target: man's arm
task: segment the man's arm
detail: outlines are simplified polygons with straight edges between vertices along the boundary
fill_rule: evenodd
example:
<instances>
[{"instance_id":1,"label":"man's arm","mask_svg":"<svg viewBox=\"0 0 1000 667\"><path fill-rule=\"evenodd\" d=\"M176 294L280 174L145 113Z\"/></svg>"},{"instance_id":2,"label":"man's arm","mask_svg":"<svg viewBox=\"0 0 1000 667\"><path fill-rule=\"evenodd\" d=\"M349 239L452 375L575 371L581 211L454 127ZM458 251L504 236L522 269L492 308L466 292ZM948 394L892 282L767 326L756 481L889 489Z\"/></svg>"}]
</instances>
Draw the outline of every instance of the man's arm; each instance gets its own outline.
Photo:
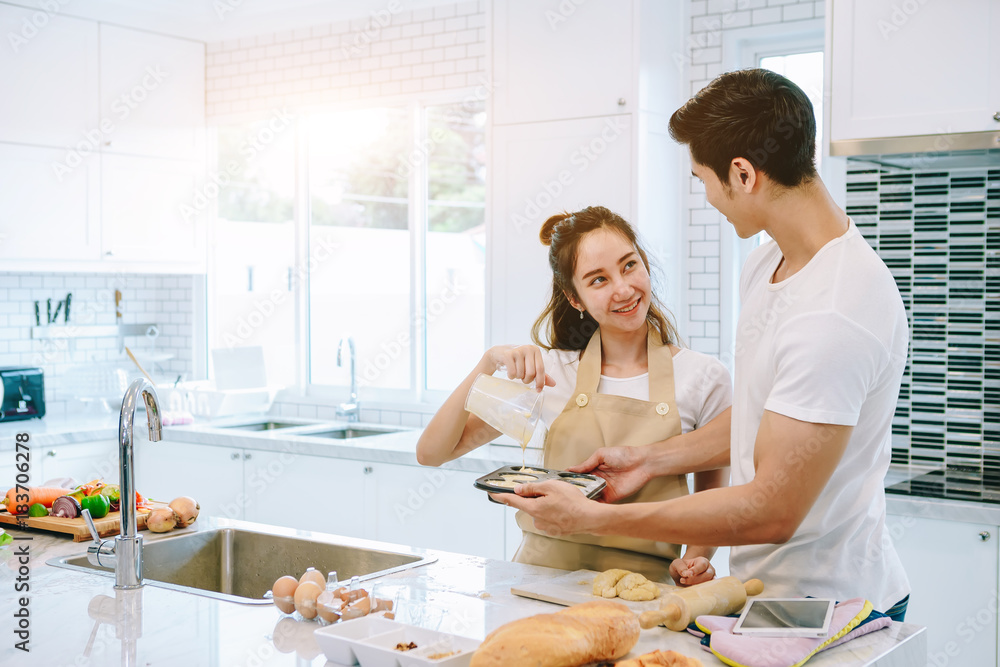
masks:
<instances>
[{"instance_id":1,"label":"man's arm","mask_svg":"<svg viewBox=\"0 0 1000 667\"><path fill-rule=\"evenodd\" d=\"M555 536L576 533L621 535L675 543L719 546L786 542L792 537L824 488L842 457L854 427L804 422L765 410L755 442L755 478L742 486L711 489L696 494L662 502L615 505L593 502L566 492L565 485L554 482L520 485L517 494L495 494L496 498L533 516L537 528ZM544 495L527 497L539 491Z\"/></svg>"},{"instance_id":2,"label":"man's arm","mask_svg":"<svg viewBox=\"0 0 1000 667\"><path fill-rule=\"evenodd\" d=\"M600 476L606 480L607 486L601 499L605 502L614 502L635 493L654 477L719 470L730 464L731 408L727 408L704 426L666 440L639 447L613 447L601 448L579 465L567 469L572 472L592 473Z\"/></svg>"}]
</instances>

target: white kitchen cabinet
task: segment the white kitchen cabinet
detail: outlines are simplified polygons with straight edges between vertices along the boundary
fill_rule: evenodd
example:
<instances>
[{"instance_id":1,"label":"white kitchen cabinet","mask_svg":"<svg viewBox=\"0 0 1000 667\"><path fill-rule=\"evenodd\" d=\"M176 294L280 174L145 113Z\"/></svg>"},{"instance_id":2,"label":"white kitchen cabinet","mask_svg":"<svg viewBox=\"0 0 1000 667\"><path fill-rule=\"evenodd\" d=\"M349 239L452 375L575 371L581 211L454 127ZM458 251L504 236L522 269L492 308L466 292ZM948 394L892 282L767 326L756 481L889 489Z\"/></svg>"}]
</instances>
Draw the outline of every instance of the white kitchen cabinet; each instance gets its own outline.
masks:
<instances>
[{"instance_id":1,"label":"white kitchen cabinet","mask_svg":"<svg viewBox=\"0 0 1000 667\"><path fill-rule=\"evenodd\" d=\"M205 172L205 48L203 43L67 17L46 11L0 5L0 27L10 48L0 52L0 87L7 102L0 106L0 257L11 262L7 269L26 271L107 270L200 272L205 270L207 233L203 214L212 196L202 190Z\"/></svg>"},{"instance_id":2,"label":"white kitchen cabinet","mask_svg":"<svg viewBox=\"0 0 1000 667\"><path fill-rule=\"evenodd\" d=\"M56 478L71 478L81 484L96 479L100 479L107 483L118 484L120 474L119 448L116 440L110 439L85 443L75 443L34 449L38 455L33 464L33 484L40 484Z\"/></svg>"},{"instance_id":3,"label":"white kitchen cabinet","mask_svg":"<svg viewBox=\"0 0 1000 667\"><path fill-rule=\"evenodd\" d=\"M105 24L100 24L100 118L110 120L115 128L105 136L102 149L107 152L181 159L203 160L205 147L205 47L203 43Z\"/></svg>"},{"instance_id":4,"label":"white kitchen cabinet","mask_svg":"<svg viewBox=\"0 0 1000 667\"><path fill-rule=\"evenodd\" d=\"M372 509L366 502L370 465L360 461L303 455L289 452L245 451L244 466L245 520L293 528L354 537L374 538L371 519Z\"/></svg>"},{"instance_id":5,"label":"white kitchen cabinet","mask_svg":"<svg viewBox=\"0 0 1000 667\"><path fill-rule=\"evenodd\" d=\"M1000 531L998 526L890 515L886 521L894 544L908 576L912 590L905 620L909 623L927 626L928 665L996 665L998 655L998 542Z\"/></svg>"},{"instance_id":6,"label":"white kitchen cabinet","mask_svg":"<svg viewBox=\"0 0 1000 667\"><path fill-rule=\"evenodd\" d=\"M83 160L76 166L57 173L53 167L66 159L67 149L0 143L0 233L0 259L18 261L58 258L69 260L98 260L100 256L100 158L96 154ZM0 107L18 106L7 104Z\"/></svg>"},{"instance_id":7,"label":"white kitchen cabinet","mask_svg":"<svg viewBox=\"0 0 1000 667\"><path fill-rule=\"evenodd\" d=\"M631 176L633 167L632 118L628 114L609 117L497 126L492 135L492 227L488 245L495 261L490 265L492 344L526 342L533 322L548 301L551 273L547 259L548 248L539 243L538 233L542 224L550 215L563 210L574 211L589 205L602 205L630 219L634 219Z\"/></svg>"},{"instance_id":8,"label":"white kitchen cabinet","mask_svg":"<svg viewBox=\"0 0 1000 667\"><path fill-rule=\"evenodd\" d=\"M409 546L455 552L503 560L505 544L504 506L489 502L486 494L473 486L473 481L481 475L476 473L446 469L371 462L372 472L371 479L375 484L375 539Z\"/></svg>"},{"instance_id":9,"label":"white kitchen cabinet","mask_svg":"<svg viewBox=\"0 0 1000 667\"><path fill-rule=\"evenodd\" d=\"M636 106L630 74L633 68L633 3L616 0L601 0L582 3L565 2L557 5L527 0L493 3L492 29L495 45L493 72L496 86L493 123L506 124L614 115Z\"/></svg>"},{"instance_id":10,"label":"white kitchen cabinet","mask_svg":"<svg viewBox=\"0 0 1000 667\"><path fill-rule=\"evenodd\" d=\"M233 519L243 519L246 500L244 493L243 460L243 449L167 441L151 442L136 439L134 450L134 473L136 490L147 497L166 502L183 495L196 498L202 514Z\"/></svg>"},{"instance_id":11,"label":"white kitchen cabinet","mask_svg":"<svg viewBox=\"0 0 1000 667\"><path fill-rule=\"evenodd\" d=\"M666 290L660 297L670 306L677 306L682 271L680 225L672 224L681 214L684 153L666 131L670 114L688 97L676 54L685 54L683 8L679 1L606 0L548 5L530 0L492 2L491 27L495 88L489 99L488 231L489 345L527 341L532 323L546 303L551 277L546 250L537 237L542 223L553 214L600 204L620 214L635 225L657 265L673 273L663 281Z\"/></svg>"},{"instance_id":12,"label":"white kitchen cabinet","mask_svg":"<svg viewBox=\"0 0 1000 667\"><path fill-rule=\"evenodd\" d=\"M99 88L98 23L0 3L0 32L4 37L4 48L0 49L0 88L3 92L4 103L0 105L0 142L48 146L73 147L81 144L84 150L96 153L99 148L99 124L98 102Z\"/></svg>"},{"instance_id":13,"label":"white kitchen cabinet","mask_svg":"<svg viewBox=\"0 0 1000 667\"><path fill-rule=\"evenodd\" d=\"M955 0L945 3L886 0L827 0L831 34L827 44L831 97L830 126L831 154L838 154L836 142L917 135L935 135L940 145L927 145L925 149L948 150L957 147L946 135L962 133L1000 131L1000 45L994 37L1000 32L1000 4L993 0Z\"/></svg>"},{"instance_id":14,"label":"white kitchen cabinet","mask_svg":"<svg viewBox=\"0 0 1000 667\"><path fill-rule=\"evenodd\" d=\"M147 261L189 263L204 266L206 235L204 217L198 207L196 199L203 173L202 162L105 153L101 157L101 192L102 212L101 245L104 258L113 261Z\"/></svg>"}]
</instances>

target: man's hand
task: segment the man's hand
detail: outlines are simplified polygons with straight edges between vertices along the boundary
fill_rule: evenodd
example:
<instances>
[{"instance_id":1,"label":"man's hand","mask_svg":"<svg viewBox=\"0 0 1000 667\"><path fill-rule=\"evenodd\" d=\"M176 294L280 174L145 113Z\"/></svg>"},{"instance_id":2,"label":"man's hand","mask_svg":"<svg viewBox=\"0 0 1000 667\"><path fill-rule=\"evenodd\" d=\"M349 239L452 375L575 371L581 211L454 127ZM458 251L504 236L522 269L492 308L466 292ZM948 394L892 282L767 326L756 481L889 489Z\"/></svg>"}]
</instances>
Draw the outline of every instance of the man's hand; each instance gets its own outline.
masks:
<instances>
[{"instance_id":1,"label":"man's hand","mask_svg":"<svg viewBox=\"0 0 1000 667\"><path fill-rule=\"evenodd\" d=\"M685 587L712 580L715 576L715 570L708 559L702 556L691 558L679 558L672 561L669 570L671 577L677 585Z\"/></svg>"},{"instance_id":2,"label":"man's hand","mask_svg":"<svg viewBox=\"0 0 1000 667\"><path fill-rule=\"evenodd\" d=\"M575 485L555 480L519 485L515 488L515 493L490 494L493 499L520 510L524 511L533 517L536 528L549 535L556 537L580 533L590 533L595 525L595 510L599 508L598 504L586 498Z\"/></svg>"},{"instance_id":3,"label":"man's hand","mask_svg":"<svg viewBox=\"0 0 1000 667\"><path fill-rule=\"evenodd\" d=\"M630 496L639 491L650 479L645 463L647 448L623 446L599 449L581 464L566 469L571 472L595 474L605 479L607 484L600 499L604 502L614 502Z\"/></svg>"}]
</instances>

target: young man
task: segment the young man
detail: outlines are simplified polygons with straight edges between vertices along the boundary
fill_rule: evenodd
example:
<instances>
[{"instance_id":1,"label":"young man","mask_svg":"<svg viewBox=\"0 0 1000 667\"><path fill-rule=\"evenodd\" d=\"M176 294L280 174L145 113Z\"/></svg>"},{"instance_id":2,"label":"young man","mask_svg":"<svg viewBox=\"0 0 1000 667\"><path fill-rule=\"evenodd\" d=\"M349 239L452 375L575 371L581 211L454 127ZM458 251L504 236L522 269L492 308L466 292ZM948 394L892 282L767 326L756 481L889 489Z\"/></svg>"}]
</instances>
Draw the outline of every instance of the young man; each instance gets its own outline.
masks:
<instances>
[{"instance_id":1,"label":"young man","mask_svg":"<svg viewBox=\"0 0 1000 667\"><path fill-rule=\"evenodd\" d=\"M735 386L731 434L704 429L641 448L604 448L572 470L597 472L609 482L603 503L587 501L559 482L526 485L499 499L532 515L538 528L557 535L572 533L619 534L678 543L732 545L731 572L740 579L761 578L769 596L863 597L901 621L910 587L886 529L883 481L890 459L891 424L907 354L908 330L903 303L890 272L827 191L815 170L815 121L810 101L796 85L771 71L757 69L724 73L675 112L670 121L671 136L689 147L693 174L704 182L707 201L721 212L744 239L764 230L774 240L753 251L740 278L742 307L736 339ZM652 477L718 467L732 462L732 486L659 503L609 504L636 491Z\"/></svg>"}]
</instances>

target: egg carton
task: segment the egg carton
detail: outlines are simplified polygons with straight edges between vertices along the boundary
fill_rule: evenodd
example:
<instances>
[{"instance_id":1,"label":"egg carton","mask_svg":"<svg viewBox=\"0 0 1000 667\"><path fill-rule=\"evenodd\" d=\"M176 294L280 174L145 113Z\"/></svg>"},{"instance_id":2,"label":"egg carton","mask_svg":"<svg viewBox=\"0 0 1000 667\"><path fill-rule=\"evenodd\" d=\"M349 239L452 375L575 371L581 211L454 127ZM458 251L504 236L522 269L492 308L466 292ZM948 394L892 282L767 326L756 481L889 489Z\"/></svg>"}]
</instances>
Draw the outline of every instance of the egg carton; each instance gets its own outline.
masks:
<instances>
[{"instance_id":1,"label":"egg carton","mask_svg":"<svg viewBox=\"0 0 1000 667\"><path fill-rule=\"evenodd\" d=\"M602 492L606 485L605 480L595 475L554 470L533 466L504 466L475 480L474 487L492 493L514 493L514 489L518 484L554 480L566 482L579 488L589 498L594 498Z\"/></svg>"}]
</instances>

